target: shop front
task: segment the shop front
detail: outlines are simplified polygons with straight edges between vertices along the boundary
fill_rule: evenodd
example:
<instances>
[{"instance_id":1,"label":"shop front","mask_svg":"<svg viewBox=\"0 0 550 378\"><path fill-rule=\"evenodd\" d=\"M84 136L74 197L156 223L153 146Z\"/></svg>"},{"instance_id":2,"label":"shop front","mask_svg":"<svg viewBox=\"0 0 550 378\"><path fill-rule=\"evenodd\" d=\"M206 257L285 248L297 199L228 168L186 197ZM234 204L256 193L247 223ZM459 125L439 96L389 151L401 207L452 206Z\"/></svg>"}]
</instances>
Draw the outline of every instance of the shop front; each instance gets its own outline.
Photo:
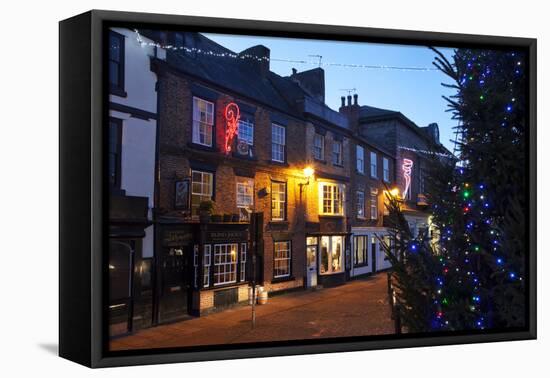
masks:
<instances>
[{"instance_id":1,"label":"shop front","mask_svg":"<svg viewBox=\"0 0 550 378\"><path fill-rule=\"evenodd\" d=\"M247 262L248 258L248 223L233 222L229 223L194 223L175 220L163 220L158 228L160 234L157 259L156 319L156 323L164 323L187 318L191 316L199 316L248 300Z\"/></svg>"},{"instance_id":2,"label":"shop front","mask_svg":"<svg viewBox=\"0 0 550 378\"><path fill-rule=\"evenodd\" d=\"M356 277L369 274L388 269L391 267L391 262L387 257L383 246L380 239L382 239L388 246L391 243L390 236L386 228L382 227L353 227L351 236L352 264L349 276Z\"/></svg>"},{"instance_id":3,"label":"shop front","mask_svg":"<svg viewBox=\"0 0 550 378\"><path fill-rule=\"evenodd\" d=\"M307 283L307 287L313 288L319 285L326 287L334 286L344 283L347 277L347 273L346 266L349 266L349 249L346 249L346 244L347 233L336 233L334 234L310 234L306 237Z\"/></svg>"}]
</instances>

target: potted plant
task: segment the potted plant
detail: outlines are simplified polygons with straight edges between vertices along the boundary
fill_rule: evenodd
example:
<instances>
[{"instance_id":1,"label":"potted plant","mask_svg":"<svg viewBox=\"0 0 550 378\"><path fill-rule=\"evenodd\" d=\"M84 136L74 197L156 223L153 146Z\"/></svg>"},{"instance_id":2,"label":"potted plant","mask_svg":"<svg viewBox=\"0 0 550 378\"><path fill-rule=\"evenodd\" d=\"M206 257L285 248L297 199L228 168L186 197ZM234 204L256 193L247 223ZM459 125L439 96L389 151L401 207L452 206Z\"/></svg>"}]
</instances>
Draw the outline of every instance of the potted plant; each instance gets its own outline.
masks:
<instances>
[{"instance_id":1,"label":"potted plant","mask_svg":"<svg viewBox=\"0 0 550 378\"><path fill-rule=\"evenodd\" d=\"M233 215L232 213L232 220L230 221L234 222L238 222L240 221L240 217L239 214L234 213Z\"/></svg>"},{"instance_id":2,"label":"potted plant","mask_svg":"<svg viewBox=\"0 0 550 378\"><path fill-rule=\"evenodd\" d=\"M231 222L232 220L232 215L230 214L223 214L223 222Z\"/></svg>"},{"instance_id":3,"label":"potted plant","mask_svg":"<svg viewBox=\"0 0 550 378\"><path fill-rule=\"evenodd\" d=\"M218 223L223 221L223 216L220 214L212 214L211 217L211 221L215 223Z\"/></svg>"},{"instance_id":4,"label":"potted plant","mask_svg":"<svg viewBox=\"0 0 550 378\"><path fill-rule=\"evenodd\" d=\"M209 223L211 215L214 209L214 205L213 201L209 200L205 200L207 201L201 201L199 205L199 219L200 223Z\"/></svg>"}]
</instances>

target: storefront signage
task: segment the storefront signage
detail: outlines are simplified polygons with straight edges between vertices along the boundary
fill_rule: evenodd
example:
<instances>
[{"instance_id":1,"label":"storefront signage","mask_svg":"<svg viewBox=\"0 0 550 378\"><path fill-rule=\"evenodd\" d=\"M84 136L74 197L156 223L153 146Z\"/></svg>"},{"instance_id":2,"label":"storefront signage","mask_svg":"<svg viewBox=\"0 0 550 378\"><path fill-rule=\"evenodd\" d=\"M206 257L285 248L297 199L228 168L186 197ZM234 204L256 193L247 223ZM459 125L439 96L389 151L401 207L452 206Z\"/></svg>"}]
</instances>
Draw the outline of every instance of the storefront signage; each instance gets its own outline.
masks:
<instances>
[{"instance_id":1,"label":"storefront signage","mask_svg":"<svg viewBox=\"0 0 550 378\"><path fill-rule=\"evenodd\" d=\"M206 242L234 242L247 241L248 237L247 231L243 230L236 230L234 231L208 231L206 237Z\"/></svg>"},{"instance_id":2,"label":"storefront signage","mask_svg":"<svg viewBox=\"0 0 550 378\"><path fill-rule=\"evenodd\" d=\"M187 230L170 230L168 231L164 231L162 239L162 244L165 246L176 246L191 245L193 238L193 234Z\"/></svg>"}]
</instances>

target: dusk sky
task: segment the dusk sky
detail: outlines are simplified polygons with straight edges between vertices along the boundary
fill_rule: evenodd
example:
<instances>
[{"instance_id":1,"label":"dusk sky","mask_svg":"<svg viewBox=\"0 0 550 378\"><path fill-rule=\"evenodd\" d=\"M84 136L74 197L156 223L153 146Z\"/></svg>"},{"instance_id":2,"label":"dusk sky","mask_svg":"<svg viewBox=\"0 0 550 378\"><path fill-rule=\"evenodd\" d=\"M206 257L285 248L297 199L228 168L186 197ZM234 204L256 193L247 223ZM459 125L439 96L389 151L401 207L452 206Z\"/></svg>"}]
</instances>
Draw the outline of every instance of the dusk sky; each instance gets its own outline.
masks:
<instances>
[{"instance_id":1,"label":"dusk sky","mask_svg":"<svg viewBox=\"0 0 550 378\"><path fill-rule=\"evenodd\" d=\"M340 97L348 94L344 89L356 88L356 92L359 96L359 104L399 111L421 127L433 122L438 123L441 136L440 141L452 152L454 147L450 140L454 139L452 127L457 124L446 110L446 103L441 95L452 95L453 91L442 86L441 82L450 83L450 79L437 70L421 71L411 71L344 67L321 65L325 71L326 104L337 111L340 105ZM206 34L204 35L236 53L255 45L261 44L271 49L271 59L298 60L312 62L307 64L275 61L270 61L270 69L283 77L290 75L293 67L301 72L318 66L318 58L310 55L322 55L322 62L327 63L361 64L365 65L434 68L432 64L435 54L426 47L365 43L245 36ZM448 57L452 57L452 49L439 49Z\"/></svg>"}]
</instances>

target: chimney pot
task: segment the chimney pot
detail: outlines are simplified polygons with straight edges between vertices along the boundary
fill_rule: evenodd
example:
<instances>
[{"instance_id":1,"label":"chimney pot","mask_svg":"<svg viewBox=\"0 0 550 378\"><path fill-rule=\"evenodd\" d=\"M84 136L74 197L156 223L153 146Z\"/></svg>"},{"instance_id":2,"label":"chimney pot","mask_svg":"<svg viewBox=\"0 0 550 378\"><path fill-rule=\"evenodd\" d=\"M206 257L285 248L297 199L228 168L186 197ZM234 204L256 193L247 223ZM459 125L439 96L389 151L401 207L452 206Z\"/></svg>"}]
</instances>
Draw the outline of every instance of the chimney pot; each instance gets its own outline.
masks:
<instances>
[{"instance_id":1,"label":"chimney pot","mask_svg":"<svg viewBox=\"0 0 550 378\"><path fill-rule=\"evenodd\" d=\"M345 96L341 96L341 107L345 107Z\"/></svg>"},{"instance_id":2,"label":"chimney pot","mask_svg":"<svg viewBox=\"0 0 550 378\"><path fill-rule=\"evenodd\" d=\"M347 97L347 102L348 106L351 106L352 104L352 97L353 96L349 95Z\"/></svg>"},{"instance_id":3,"label":"chimney pot","mask_svg":"<svg viewBox=\"0 0 550 378\"><path fill-rule=\"evenodd\" d=\"M358 105L358 94L354 94L353 99L354 97L354 105Z\"/></svg>"}]
</instances>

